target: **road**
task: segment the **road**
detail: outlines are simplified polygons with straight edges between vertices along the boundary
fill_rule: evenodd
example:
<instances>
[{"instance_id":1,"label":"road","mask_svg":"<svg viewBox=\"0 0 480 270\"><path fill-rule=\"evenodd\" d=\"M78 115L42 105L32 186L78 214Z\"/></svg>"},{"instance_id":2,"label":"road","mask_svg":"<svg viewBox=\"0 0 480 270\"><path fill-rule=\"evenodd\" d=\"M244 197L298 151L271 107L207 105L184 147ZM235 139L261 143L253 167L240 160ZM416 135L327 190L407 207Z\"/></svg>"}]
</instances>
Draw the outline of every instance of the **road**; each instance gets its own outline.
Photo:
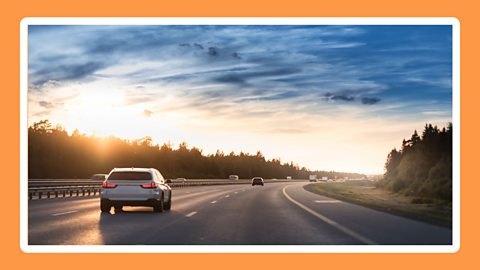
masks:
<instances>
[{"instance_id":1,"label":"road","mask_svg":"<svg viewBox=\"0 0 480 270\"><path fill-rule=\"evenodd\" d=\"M311 193L303 189L304 183L268 183L264 186L235 185L191 187L173 190L172 210L162 213L153 213L150 207L124 207L124 211L116 213L113 209L110 213L100 213L98 197L62 198L29 201L28 210L28 241L30 245L76 245L149 244L159 245L180 244L194 245L211 244L219 245L242 244L328 245L375 244L452 244L452 229L437 226L393 215Z\"/></svg>"}]
</instances>

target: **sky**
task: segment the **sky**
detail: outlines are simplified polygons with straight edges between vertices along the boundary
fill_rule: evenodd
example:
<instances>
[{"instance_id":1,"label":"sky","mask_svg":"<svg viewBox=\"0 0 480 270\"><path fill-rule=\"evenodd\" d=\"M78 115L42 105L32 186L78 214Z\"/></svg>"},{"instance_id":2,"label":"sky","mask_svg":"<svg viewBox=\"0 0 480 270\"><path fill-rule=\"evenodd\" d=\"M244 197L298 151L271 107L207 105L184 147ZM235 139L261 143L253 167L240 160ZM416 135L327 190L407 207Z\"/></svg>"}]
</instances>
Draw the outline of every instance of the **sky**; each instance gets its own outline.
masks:
<instances>
[{"instance_id":1,"label":"sky","mask_svg":"<svg viewBox=\"0 0 480 270\"><path fill-rule=\"evenodd\" d=\"M388 152L417 130L421 132L427 122L443 127L452 120L452 26L402 25L236 25L144 25L131 26L59 25L30 25L28 43L29 79L28 104L28 124L45 119L65 127L68 132L78 129L82 133L99 136L114 136L126 139L137 139L150 135L154 143L178 145L181 141L202 149L204 154L214 153L218 150L253 153L261 151L267 159L279 158L284 162L293 162L313 170L331 170L375 174L382 173Z\"/></svg>"}]
</instances>

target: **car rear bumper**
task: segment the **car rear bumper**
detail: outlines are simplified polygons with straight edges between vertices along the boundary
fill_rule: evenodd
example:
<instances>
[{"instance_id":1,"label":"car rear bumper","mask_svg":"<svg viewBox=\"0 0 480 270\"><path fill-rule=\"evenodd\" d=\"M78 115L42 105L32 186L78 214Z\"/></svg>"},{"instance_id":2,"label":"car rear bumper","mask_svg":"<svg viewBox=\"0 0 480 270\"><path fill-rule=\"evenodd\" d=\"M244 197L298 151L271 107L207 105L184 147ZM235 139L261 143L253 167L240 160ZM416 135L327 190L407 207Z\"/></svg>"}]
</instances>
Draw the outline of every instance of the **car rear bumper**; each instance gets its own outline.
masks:
<instances>
[{"instance_id":1,"label":"car rear bumper","mask_svg":"<svg viewBox=\"0 0 480 270\"><path fill-rule=\"evenodd\" d=\"M104 203L112 205L132 206L153 206L158 202L156 199L140 200L114 200L101 198L103 204Z\"/></svg>"}]
</instances>

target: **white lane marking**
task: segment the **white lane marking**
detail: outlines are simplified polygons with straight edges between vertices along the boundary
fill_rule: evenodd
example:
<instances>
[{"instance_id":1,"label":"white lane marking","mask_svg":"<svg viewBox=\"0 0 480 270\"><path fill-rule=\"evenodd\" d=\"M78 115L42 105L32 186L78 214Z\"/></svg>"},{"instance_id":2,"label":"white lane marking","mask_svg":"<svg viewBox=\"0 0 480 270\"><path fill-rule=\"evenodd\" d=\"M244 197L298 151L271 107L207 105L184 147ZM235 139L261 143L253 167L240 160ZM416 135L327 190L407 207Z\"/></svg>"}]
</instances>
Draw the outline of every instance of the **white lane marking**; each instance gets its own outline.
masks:
<instances>
[{"instance_id":1,"label":"white lane marking","mask_svg":"<svg viewBox=\"0 0 480 270\"><path fill-rule=\"evenodd\" d=\"M72 213L78 212L78 210L74 210L72 211L64 212L60 213L52 214L52 216L57 216L64 215Z\"/></svg>"},{"instance_id":2,"label":"white lane marking","mask_svg":"<svg viewBox=\"0 0 480 270\"><path fill-rule=\"evenodd\" d=\"M366 244L370 244L373 245L378 244L373 241L361 235L342 225L332 220L327 217L320 214L297 201L292 198L286 193L286 188L289 186L285 186L282 191L285 197L290 201L309 213L330 225L334 227L348 235Z\"/></svg>"},{"instance_id":3,"label":"white lane marking","mask_svg":"<svg viewBox=\"0 0 480 270\"><path fill-rule=\"evenodd\" d=\"M230 195L226 195L225 198L231 197L230 196Z\"/></svg>"},{"instance_id":4,"label":"white lane marking","mask_svg":"<svg viewBox=\"0 0 480 270\"><path fill-rule=\"evenodd\" d=\"M328 203L326 204L331 203L341 203L341 201L337 200L316 200L313 202L318 203Z\"/></svg>"},{"instance_id":5,"label":"white lane marking","mask_svg":"<svg viewBox=\"0 0 480 270\"><path fill-rule=\"evenodd\" d=\"M217 200L213 201L210 203L214 204L218 201L215 201Z\"/></svg>"},{"instance_id":6,"label":"white lane marking","mask_svg":"<svg viewBox=\"0 0 480 270\"><path fill-rule=\"evenodd\" d=\"M190 217L198 213L195 211L193 212L191 212L186 215L186 217Z\"/></svg>"}]
</instances>

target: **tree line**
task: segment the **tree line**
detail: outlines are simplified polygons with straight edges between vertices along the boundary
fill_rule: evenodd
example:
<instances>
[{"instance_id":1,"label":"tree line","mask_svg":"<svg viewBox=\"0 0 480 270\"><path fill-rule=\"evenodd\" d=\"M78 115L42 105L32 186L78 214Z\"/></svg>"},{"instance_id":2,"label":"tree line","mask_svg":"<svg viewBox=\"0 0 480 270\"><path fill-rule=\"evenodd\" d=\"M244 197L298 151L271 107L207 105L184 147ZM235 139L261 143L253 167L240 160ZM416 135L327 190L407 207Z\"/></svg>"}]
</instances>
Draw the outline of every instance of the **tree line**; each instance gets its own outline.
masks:
<instances>
[{"instance_id":1,"label":"tree line","mask_svg":"<svg viewBox=\"0 0 480 270\"><path fill-rule=\"evenodd\" d=\"M233 174L243 178L251 178L255 176L283 179L289 176L295 179L308 179L309 174L315 174L320 177L324 176L330 179L347 177L351 179L366 177L362 174L327 171L313 171L292 162L284 163L279 158L266 159L260 151L254 154L240 152L239 154L232 152L226 154L219 150L214 154L205 154L198 147L189 147L187 143L182 143L175 149L170 143L154 144L151 137L146 137L136 140L125 140L114 137L102 138L82 134L76 129L70 136L61 125L54 126L47 120L42 120L31 125L28 129L28 174L30 179L83 179L97 173L107 173L115 167L148 167L157 168L167 178L201 178L224 179Z\"/></svg>"},{"instance_id":2,"label":"tree line","mask_svg":"<svg viewBox=\"0 0 480 270\"><path fill-rule=\"evenodd\" d=\"M400 151L394 148L388 155L385 167L385 173L383 179L377 184L392 191L425 198L438 199L451 202L452 196L452 122L448 126L441 129L431 124L426 124L421 137L415 130L410 139L406 140L404 138Z\"/></svg>"}]
</instances>

